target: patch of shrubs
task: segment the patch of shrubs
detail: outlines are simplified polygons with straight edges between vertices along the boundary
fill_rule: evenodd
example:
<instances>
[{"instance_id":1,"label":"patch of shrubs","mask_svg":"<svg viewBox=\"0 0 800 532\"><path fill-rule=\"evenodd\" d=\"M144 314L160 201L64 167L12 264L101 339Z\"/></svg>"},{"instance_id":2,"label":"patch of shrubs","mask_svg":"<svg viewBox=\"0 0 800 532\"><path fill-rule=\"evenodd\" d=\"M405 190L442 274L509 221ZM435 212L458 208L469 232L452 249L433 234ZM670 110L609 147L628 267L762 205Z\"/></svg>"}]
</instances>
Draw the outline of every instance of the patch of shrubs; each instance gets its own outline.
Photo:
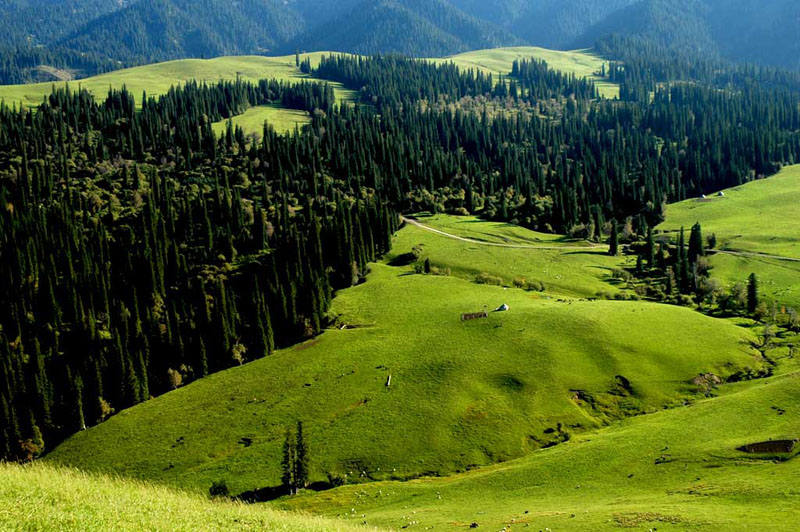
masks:
<instances>
[{"instance_id":1,"label":"patch of shrubs","mask_svg":"<svg viewBox=\"0 0 800 532\"><path fill-rule=\"evenodd\" d=\"M482 284L496 286L502 286L504 282L502 278L495 276L485 272L482 272L476 276L475 282L478 284Z\"/></svg>"},{"instance_id":2,"label":"patch of shrubs","mask_svg":"<svg viewBox=\"0 0 800 532\"><path fill-rule=\"evenodd\" d=\"M209 495L213 498L225 498L230 496L229 489L225 480L221 480L219 481L213 482L209 490Z\"/></svg>"},{"instance_id":3,"label":"patch of shrubs","mask_svg":"<svg viewBox=\"0 0 800 532\"><path fill-rule=\"evenodd\" d=\"M545 292L546 289L544 283L540 281L527 281L523 278L515 278L513 281L513 286L520 289L527 290L525 291Z\"/></svg>"}]
</instances>

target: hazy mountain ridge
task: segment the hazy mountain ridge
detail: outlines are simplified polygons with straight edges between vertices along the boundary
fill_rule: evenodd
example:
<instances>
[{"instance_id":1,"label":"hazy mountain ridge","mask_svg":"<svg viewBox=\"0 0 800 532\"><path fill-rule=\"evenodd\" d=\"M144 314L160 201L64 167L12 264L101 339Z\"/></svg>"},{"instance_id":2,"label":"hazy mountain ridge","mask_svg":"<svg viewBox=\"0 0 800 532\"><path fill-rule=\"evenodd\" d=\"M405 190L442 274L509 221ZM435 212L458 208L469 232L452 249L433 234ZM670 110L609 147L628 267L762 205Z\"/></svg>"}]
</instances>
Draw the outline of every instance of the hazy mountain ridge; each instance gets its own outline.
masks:
<instances>
[{"instance_id":1,"label":"hazy mountain ridge","mask_svg":"<svg viewBox=\"0 0 800 532\"><path fill-rule=\"evenodd\" d=\"M474 49L523 44L522 40L489 22L467 15L445 0L384 0L377 3L370 1L361 2L353 9L329 23L305 33L287 49L316 50L334 50L360 53L397 52L414 56L441 56Z\"/></svg>"},{"instance_id":2,"label":"hazy mountain ridge","mask_svg":"<svg viewBox=\"0 0 800 532\"><path fill-rule=\"evenodd\" d=\"M0 24L0 54L5 49L5 61L0 61L0 80L25 79L25 71L46 63L68 69L80 54L93 60L96 69L189 57L209 57L218 55L329 50L363 53L393 52L421 56L443 56L475 49L524 44L563 49L590 47L599 39L613 33L647 39L660 45L729 59L794 68L800 67L800 30L800 5L791 0L564 0L397 0L325 2L321 0L242 0L232 3L219 0L90 0L13 0ZM14 77L5 73L16 68Z\"/></svg>"}]
</instances>

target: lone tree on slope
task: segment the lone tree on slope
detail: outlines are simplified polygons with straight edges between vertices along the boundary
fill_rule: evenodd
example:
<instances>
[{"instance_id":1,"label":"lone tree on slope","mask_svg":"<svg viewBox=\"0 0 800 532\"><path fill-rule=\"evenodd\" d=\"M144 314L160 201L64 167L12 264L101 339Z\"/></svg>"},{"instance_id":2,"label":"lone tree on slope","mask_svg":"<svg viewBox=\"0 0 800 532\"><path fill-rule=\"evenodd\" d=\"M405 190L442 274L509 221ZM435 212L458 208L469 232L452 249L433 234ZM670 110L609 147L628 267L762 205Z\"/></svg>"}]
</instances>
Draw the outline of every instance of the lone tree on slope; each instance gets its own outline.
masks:
<instances>
[{"instance_id":1,"label":"lone tree on slope","mask_svg":"<svg viewBox=\"0 0 800 532\"><path fill-rule=\"evenodd\" d=\"M303 426L302 422L298 422L296 432L294 434L289 430L286 431L286 436L283 449L282 468L282 485L286 492L292 495L297 494L299 490L304 488L308 485L309 471L308 450L304 434Z\"/></svg>"},{"instance_id":2,"label":"lone tree on slope","mask_svg":"<svg viewBox=\"0 0 800 532\"><path fill-rule=\"evenodd\" d=\"M755 313L758 307L759 301L758 285L758 281L757 277L755 273L751 273L748 280L748 286L747 299L748 311L751 315Z\"/></svg>"}]
</instances>

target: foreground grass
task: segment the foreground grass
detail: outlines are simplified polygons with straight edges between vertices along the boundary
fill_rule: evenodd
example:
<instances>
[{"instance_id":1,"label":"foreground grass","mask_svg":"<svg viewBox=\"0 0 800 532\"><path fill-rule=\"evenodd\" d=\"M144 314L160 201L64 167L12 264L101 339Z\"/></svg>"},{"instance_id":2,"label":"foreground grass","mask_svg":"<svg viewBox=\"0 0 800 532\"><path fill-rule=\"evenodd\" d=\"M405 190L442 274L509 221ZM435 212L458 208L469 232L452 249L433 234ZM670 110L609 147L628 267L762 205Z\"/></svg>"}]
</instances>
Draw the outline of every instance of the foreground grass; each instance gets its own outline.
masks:
<instances>
[{"instance_id":1,"label":"foreground grass","mask_svg":"<svg viewBox=\"0 0 800 532\"><path fill-rule=\"evenodd\" d=\"M784 168L778 175L724 191L724 197L711 197L707 199L694 199L668 206L666 212L666 221L657 228L666 231L674 231L683 226L688 229L697 222L701 223L705 235L716 234L718 241L718 248L726 251L756 253L796 259L800 258L800 218L797 213L800 200L800 165ZM761 280L761 290L784 304L800 307L800 263L767 257L738 256L726 254L717 254L710 259L714 268L712 275L728 284L745 281L750 272L756 272Z\"/></svg>"},{"instance_id":2,"label":"foreground grass","mask_svg":"<svg viewBox=\"0 0 800 532\"><path fill-rule=\"evenodd\" d=\"M748 345L754 339L749 331L683 308L636 302L557 300L546 295L477 284L461 278L414 275L410 268L375 264L366 284L341 292L333 304L340 323L360 328L329 330L315 340L242 367L213 375L119 414L99 426L73 436L49 455L50 462L128 475L205 492L213 481L226 478L234 493L278 484L284 430L304 420L311 448L312 480L324 480L328 473L355 481L414 477L423 474L446 474L520 457L547 445L636 413L652 412L695 395L698 388L689 381L701 372L712 372L723 377L747 366L760 366L760 358ZM400 231L394 248L401 254L428 234L422 229L409 227ZM495 308L505 302L512 310L472 322L460 322L461 313ZM497 252L497 264L538 262L536 255L509 255ZM454 260L472 245L447 239ZM629 382L629 391L620 388L620 376Z\"/></svg>"},{"instance_id":3,"label":"foreground grass","mask_svg":"<svg viewBox=\"0 0 800 532\"><path fill-rule=\"evenodd\" d=\"M367 521L371 525L399 528L414 522L413 529L460 530L474 523L487 530L511 529L590 531L617 530L700 531L741 531L764 530L794 532L800 528L800 489L796 483L800 470L797 452L786 455L748 455L737 450L737 446L764 440L800 437L800 408L796 400L800 390L800 377L796 374L734 385L720 397L704 400L685 407L634 418L507 464L441 479L428 479L402 483L389 482L340 489L316 495L310 494L279 502L280 506Z\"/></svg>"},{"instance_id":4,"label":"foreground grass","mask_svg":"<svg viewBox=\"0 0 800 532\"><path fill-rule=\"evenodd\" d=\"M352 531L365 529L332 520L302 515L260 507L210 500L206 497L188 494L150 484L82 473L75 470L54 468L43 465L23 466L0 464L0 529L7 531L33 531L78 530L93 531L106 530L138 532L148 530L195 531L258 530L303 532L320 531Z\"/></svg>"},{"instance_id":5,"label":"foreground grass","mask_svg":"<svg viewBox=\"0 0 800 532\"><path fill-rule=\"evenodd\" d=\"M536 59L545 60L551 68L579 77L592 79L596 83L601 95L607 98L619 97L619 86L597 75L606 61L588 50L563 51L546 49L537 47L509 47L504 48L481 50L464 53L441 59L437 59L433 61L452 62L465 69L479 69L496 76L501 74L506 77L511 71L514 59Z\"/></svg>"}]
</instances>

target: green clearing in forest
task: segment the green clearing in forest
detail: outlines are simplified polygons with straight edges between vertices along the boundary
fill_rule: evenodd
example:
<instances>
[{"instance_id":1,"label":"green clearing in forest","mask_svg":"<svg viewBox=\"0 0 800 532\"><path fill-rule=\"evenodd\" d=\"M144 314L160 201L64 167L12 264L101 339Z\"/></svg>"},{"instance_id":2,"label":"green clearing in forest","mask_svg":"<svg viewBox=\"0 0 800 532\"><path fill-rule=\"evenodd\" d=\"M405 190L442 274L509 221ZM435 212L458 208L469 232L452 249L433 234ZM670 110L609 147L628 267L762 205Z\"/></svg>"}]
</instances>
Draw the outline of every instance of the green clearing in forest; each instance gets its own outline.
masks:
<instances>
[{"instance_id":1,"label":"green clearing in forest","mask_svg":"<svg viewBox=\"0 0 800 532\"><path fill-rule=\"evenodd\" d=\"M292 132L296 129L311 122L311 118L307 112L299 110L289 109L274 105L252 107L242 114L234 117L230 120L234 127L241 127L245 134L254 134L261 136L265 122L269 123L278 133ZM228 119L213 124L212 128L218 137L226 133Z\"/></svg>"},{"instance_id":2,"label":"green clearing in forest","mask_svg":"<svg viewBox=\"0 0 800 532\"><path fill-rule=\"evenodd\" d=\"M514 59L533 59L545 60L551 68L583 78L589 78L595 81L601 95L607 98L619 97L619 86L598 75L604 63L608 66L607 61L596 55L590 49L569 51L560 51L528 46L491 49L468 52L441 59L433 60L441 62L452 62L463 68L479 69L497 76L501 74L505 76L511 72Z\"/></svg>"}]
</instances>

